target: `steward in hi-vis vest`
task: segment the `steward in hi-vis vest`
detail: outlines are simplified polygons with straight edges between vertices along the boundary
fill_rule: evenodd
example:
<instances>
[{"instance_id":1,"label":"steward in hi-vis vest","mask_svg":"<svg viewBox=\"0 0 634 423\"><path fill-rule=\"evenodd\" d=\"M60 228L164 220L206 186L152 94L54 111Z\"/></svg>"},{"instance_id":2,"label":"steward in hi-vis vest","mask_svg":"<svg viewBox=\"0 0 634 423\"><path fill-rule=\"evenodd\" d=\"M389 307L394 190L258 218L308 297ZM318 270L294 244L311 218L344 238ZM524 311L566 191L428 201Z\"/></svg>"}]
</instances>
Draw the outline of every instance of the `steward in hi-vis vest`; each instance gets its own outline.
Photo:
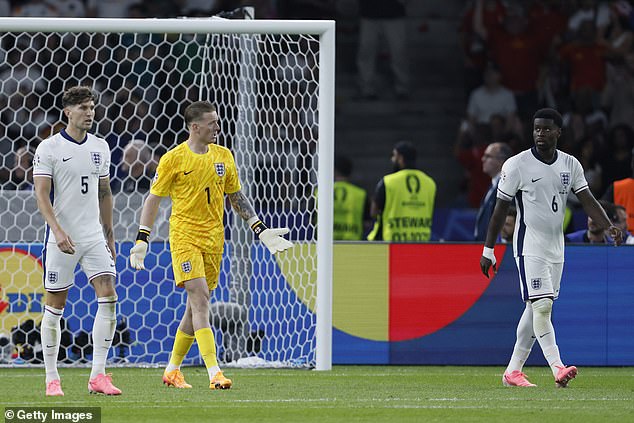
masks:
<instances>
[{"instance_id":1,"label":"steward in hi-vis vest","mask_svg":"<svg viewBox=\"0 0 634 423\"><path fill-rule=\"evenodd\" d=\"M430 240L436 191L436 184L434 180L422 171L414 169L416 158L416 151L412 143L405 141L400 141L394 148L391 159L396 172L382 178L377 187L371 209L371 213L376 219L373 230L368 236L368 240L379 240L399 242L421 242Z\"/></svg>"},{"instance_id":2,"label":"steward in hi-vis vest","mask_svg":"<svg viewBox=\"0 0 634 423\"><path fill-rule=\"evenodd\" d=\"M369 199L366 190L354 184L349 181L353 168L352 162L348 157L340 155L336 155L334 160L333 211L333 240L359 241L364 239L364 235L369 231L371 220ZM316 226L316 214L313 218L313 222ZM317 190L315 190L315 202L317 197Z\"/></svg>"},{"instance_id":3,"label":"steward in hi-vis vest","mask_svg":"<svg viewBox=\"0 0 634 423\"><path fill-rule=\"evenodd\" d=\"M334 181L334 199L333 204L334 208L333 215L333 240L362 240L364 232L364 218L367 214L367 194L365 190L347 181Z\"/></svg>"}]
</instances>

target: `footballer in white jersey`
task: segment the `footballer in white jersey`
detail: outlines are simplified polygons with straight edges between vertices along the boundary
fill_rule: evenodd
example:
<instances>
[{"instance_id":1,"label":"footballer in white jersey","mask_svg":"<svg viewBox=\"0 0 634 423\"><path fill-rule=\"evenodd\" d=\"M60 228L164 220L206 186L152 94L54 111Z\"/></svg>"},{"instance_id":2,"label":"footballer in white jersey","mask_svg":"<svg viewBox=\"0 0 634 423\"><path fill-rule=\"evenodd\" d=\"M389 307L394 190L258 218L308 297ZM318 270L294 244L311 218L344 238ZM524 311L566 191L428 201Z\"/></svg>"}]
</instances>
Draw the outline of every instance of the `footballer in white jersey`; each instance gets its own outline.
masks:
<instances>
[{"instance_id":1,"label":"footballer in white jersey","mask_svg":"<svg viewBox=\"0 0 634 423\"><path fill-rule=\"evenodd\" d=\"M502 378L503 386L533 387L522 370L535 341L539 343L545 358L551 369L557 387L566 387L577 374L577 367L563 365L559 351L551 318L553 303L559 294L564 258L564 246L563 225L566 202L570 192L575 192L586 213L601 227L608 230L618 246L622 241L622 233L609 219L604 210L589 190L582 167L577 159L556 149L562 130L563 119L555 109L539 109L534 115L533 124L534 147L510 158L503 165L499 182L496 205L490 220L480 265L484 275L488 277L491 266L497 272L494 244L505 221L511 202L515 200L517 211L513 242L522 298L526 303L516 331L517 338L511 358Z\"/></svg>"},{"instance_id":2,"label":"footballer in white jersey","mask_svg":"<svg viewBox=\"0 0 634 423\"><path fill-rule=\"evenodd\" d=\"M109 182L110 150L106 141L88 133L94 123L95 113L95 95L90 87L76 86L65 91L62 100L64 114L68 121L66 128L41 142L35 151L33 174L35 193L39 210L47 224L45 245L43 250L45 303L40 329L46 380L46 396L64 396L57 364L61 333L61 321L68 296L68 291L74 285L75 268L79 263L95 291L98 307L94 317L92 333L93 345L93 360L87 388L89 392L110 395L118 395L122 392L112 384L112 378L105 370L106 359L112 343L116 326L116 310L117 296L115 288L116 270L115 265L113 223L113 200Z\"/></svg>"},{"instance_id":3,"label":"footballer in white jersey","mask_svg":"<svg viewBox=\"0 0 634 423\"><path fill-rule=\"evenodd\" d=\"M100 178L109 179L110 159L110 150L106 141L88 133L82 141L74 140L64 129L58 133L42 141L36 149L34 158L33 177L41 176L51 178L52 186L53 207L55 215L60 225L74 242L88 242L105 239L99 217L98 183ZM54 234L47 230L48 242L56 242Z\"/></svg>"},{"instance_id":4,"label":"footballer in white jersey","mask_svg":"<svg viewBox=\"0 0 634 423\"><path fill-rule=\"evenodd\" d=\"M545 162L534 147L508 159L502 167L497 195L501 200L510 201L515 199L517 214L513 240L514 256L532 256L541 257L556 264L564 261L564 245L563 224L567 199L570 192L577 193L588 188L582 166L576 158L556 149L554 160L550 162Z\"/></svg>"}]
</instances>

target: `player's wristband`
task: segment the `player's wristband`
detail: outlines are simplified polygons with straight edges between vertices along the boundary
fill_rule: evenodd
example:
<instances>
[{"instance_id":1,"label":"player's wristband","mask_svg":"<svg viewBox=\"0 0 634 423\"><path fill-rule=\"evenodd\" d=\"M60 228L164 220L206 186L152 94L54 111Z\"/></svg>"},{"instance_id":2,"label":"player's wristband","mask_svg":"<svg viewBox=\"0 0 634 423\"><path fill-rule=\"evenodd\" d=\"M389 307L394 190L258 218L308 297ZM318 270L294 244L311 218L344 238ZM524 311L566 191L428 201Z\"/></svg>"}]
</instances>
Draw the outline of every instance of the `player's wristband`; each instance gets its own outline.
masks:
<instances>
[{"instance_id":1,"label":"player's wristband","mask_svg":"<svg viewBox=\"0 0 634 423\"><path fill-rule=\"evenodd\" d=\"M483 249L483 251L482 256L491 260L493 260L495 257L494 252L494 248L490 248L485 246Z\"/></svg>"},{"instance_id":2,"label":"player's wristband","mask_svg":"<svg viewBox=\"0 0 634 423\"><path fill-rule=\"evenodd\" d=\"M260 220L260 219L256 217L253 217L247 221L247 223L256 235L258 236L265 230L269 228Z\"/></svg>"},{"instance_id":3,"label":"player's wristband","mask_svg":"<svg viewBox=\"0 0 634 423\"><path fill-rule=\"evenodd\" d=\"M144 226L140 226L136 239L136 241L142 241L148 243L149 243L149 236L151 232L151 228Z\"/></svg>"},{"instance_id":4,"label":"player's wristband","mask_svg":"<svg viewBox=\"0 0 634 423\"><path fill-rule=\"evenodd\" d=\"M262 222L258 220L258 221L251 225L251 228L256 235L258 236L265 230L269 228Z\"/></svg>"}]
</instances>

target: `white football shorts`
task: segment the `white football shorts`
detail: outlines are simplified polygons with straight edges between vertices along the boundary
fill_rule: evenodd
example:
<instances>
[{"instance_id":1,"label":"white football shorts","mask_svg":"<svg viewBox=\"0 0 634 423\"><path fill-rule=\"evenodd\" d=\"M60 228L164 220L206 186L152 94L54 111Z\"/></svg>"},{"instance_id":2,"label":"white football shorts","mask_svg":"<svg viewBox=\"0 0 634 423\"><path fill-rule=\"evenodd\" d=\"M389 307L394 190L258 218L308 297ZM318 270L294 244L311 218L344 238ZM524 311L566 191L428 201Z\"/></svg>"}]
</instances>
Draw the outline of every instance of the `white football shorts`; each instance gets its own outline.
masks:
<instances>
[{"instance_id":1,"label":"white football shorts","mask_svg":"<svg viewBox=\"0 0 634 423\"><path fill-rule=\"evenodd\" d=\"M564 263L552 263L539 257L529 256L521 256L515 258L519 274L521 295L524 302L549 297L557 300L560 290L560 286Z\"/></svg>"},{"instance_id":2,"label":"white football shorts","mask_svg":"<svg viewBox=\"0 0 634 423\"><path fill-rule=\"evenodd\" d=\"M75 269L78 263L80 264L89 281L98 276L105 275L111 275L116 277L116 272L115 263L111 255L110 250L105 240L99 240L91 242L75 244L75 252L73 255L64 253L57 247L56 243L47 243L43 252L44 270L44 286L46 291L55 292L63 291L68 289L74 285L74 277Z\"/></svg>"}]
</instances>

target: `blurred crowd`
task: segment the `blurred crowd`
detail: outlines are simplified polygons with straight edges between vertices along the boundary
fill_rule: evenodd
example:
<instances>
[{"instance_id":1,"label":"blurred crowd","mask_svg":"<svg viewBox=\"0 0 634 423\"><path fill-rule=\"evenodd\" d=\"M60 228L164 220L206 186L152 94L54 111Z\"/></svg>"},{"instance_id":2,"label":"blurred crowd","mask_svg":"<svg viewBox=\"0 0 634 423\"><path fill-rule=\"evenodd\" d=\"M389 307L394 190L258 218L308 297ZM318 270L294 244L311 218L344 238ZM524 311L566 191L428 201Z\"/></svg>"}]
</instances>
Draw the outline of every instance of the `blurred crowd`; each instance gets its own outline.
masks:
<instances>
[{"instance_id":1,"label":"blurred crowd","mask_svg":"<svg viewBox=\"0 0 634 423\"><path fill-rule=\"evenodd\" d=\"M482 171L482 157L487 146L494 142L508 143L515 153L532 146L532 113L540 107L551 107L559 110L564 117L563 135L557 147L577 157L583 165L591 190L595 196L601 197L613 181L632 176L630 164L634 145L634 50L633 45L634 9L630 1L622 0L475 0L468 3L461 20L459 29L464 60L465 116L458 130L454 153L464 168L463 205L476 208L488 189L491 178Z\"/></svg>"},{"instance_id":2,"label":"blurred crowd","mask_svg":"<svg viewBox=\"0 0 634 423\"><path fill-rule=\"evenodd\" d=\"M532 146L532 114L541 107L553 107L564 115L564 129L558 148L579 158L593 193L597 198L603 197L615 181L632 176L631 162L634 143L634 8L631 0L473 0L465 2L462 16L456 17L464 61L464 117L459 125L453 151L464 171L461 196L452 206L478 209L491 187L492 175L482 166L488 145L506 143L513 154ZM37 143L65 126L56 98L69 83L87 83L100 92L94 133L107 139L112 149L114 191L147 191L159 157L185 135L179 118L179 106L199 98L200 84L194 78L201 70L200 52L185 42L162 42L167 35L91 34L24 37L17 34L4 34L0 39L0 111L0 184L4 190L32 189L30 162ZM0 0L0 16L99 17L127 18L225 15L244 5L255 6L256 18L307 19L334 18L356 0L153 0ZM376 61L386 46L393 77L392 95L397 101L409 101L411 76L404 45L407 41L403 31L408 2L404 0L365 0L354 7L358 23L357 79L360 98L373 101L385 94L377 88ZM299 63L291 50L306 47L290 42L276 64L275 93L285 93L283 99L265 99L259 108L271 114L268 101L285 101L294 111L272 119L278 123L260 135L270 143L269 155L275 157L281 139L309 140L310 149L316 144L316 117L307 112L315 106L304 104L316 88L312 85L288 85L288 79L300 81L307 76L314 78L317 63L308 55L305 63ZM279 176L253 175L283 197L293 198L297 195L278 186L296 186L309 176L299 173ZM223 134L235 133L235 115L224 113ZM222 72L212 72L208 86L223 84L213 78L235 71L223 64ZM286 164L270 162L271 168L299 168L292 161ZM300 160L305 151L283 152ZM221 99L232 104L233 98Z\"/></svg>"}]
</instances>

